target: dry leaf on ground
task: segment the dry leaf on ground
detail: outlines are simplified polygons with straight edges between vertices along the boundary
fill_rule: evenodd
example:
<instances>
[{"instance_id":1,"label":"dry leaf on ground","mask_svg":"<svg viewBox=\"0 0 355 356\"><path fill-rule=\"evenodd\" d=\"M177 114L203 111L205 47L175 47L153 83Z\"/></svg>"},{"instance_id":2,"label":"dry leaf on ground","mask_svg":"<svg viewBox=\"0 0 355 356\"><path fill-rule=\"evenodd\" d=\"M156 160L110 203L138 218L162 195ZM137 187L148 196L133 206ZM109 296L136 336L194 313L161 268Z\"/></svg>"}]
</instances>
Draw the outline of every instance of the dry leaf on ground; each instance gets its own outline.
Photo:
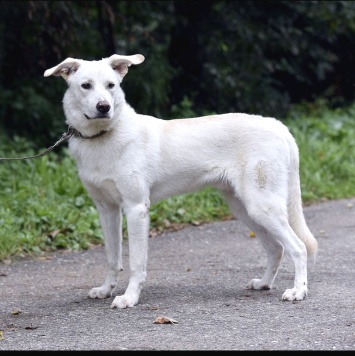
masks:
<instances>
[{"instance_id":1,"label":"dry leaf on ground","mask_svg":"<svg viewBox=\"0 0 355 356\"><path fill-rule=\"evenodd\" d=\"M172 318L164 316L157 316L154 321L153 323L158 324L177 324L178 322L178 321Z\"/></svg>"},{"instance_id":2,"label":"dry leaf on ground","mask_svg":"<svg viewBox=\"0 0 355 356\"><path fill-rule=\"evenodd\" d=\"M11 312L11 314L16 315L18 315L22 313L22 311L18 308L14 308Z\"/></svg>"}]
</instances>

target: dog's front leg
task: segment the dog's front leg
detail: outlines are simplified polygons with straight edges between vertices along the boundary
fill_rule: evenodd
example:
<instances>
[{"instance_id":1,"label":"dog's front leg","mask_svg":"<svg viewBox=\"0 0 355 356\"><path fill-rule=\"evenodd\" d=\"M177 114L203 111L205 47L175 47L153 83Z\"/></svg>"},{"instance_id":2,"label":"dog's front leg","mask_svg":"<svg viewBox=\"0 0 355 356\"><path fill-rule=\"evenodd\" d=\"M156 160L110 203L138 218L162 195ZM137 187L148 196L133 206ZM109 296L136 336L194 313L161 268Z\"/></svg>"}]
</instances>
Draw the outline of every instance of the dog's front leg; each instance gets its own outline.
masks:
<instances>
[{"instance_id":1,"label":"dog's front leg","mask_svg":"<svg viewBox=\"0 0 355 356\"><path fill-rule=\"evenodd\" d=\"M111 306L113 308L122 308L133 307L138 303L141 289L146 277L146 272L148 249L149 223L149 204L144 202L126 208L125 211L127 219L127 223L129 244L129 255L130 277L128 286L124 294L115 298Z\"/></svg>"},{"instance_id":2,"label":"dog's front leg","mask_svg":"<svg viewBox=\"0 0 355 356\"><path fill-rule=\"evenodd\" d=\"M102 286L91 289L89 293L89 298L105 298L110 297L113 290L116 286L117 282L118 273L123 270L122 263L122 214L121 207L117 206L113 207L104 206L100 203L96 204L99 214L100 222L103 233L105 244L105 249L108 267L108 268L105 280Z\"/></svg>"}]
</instances>

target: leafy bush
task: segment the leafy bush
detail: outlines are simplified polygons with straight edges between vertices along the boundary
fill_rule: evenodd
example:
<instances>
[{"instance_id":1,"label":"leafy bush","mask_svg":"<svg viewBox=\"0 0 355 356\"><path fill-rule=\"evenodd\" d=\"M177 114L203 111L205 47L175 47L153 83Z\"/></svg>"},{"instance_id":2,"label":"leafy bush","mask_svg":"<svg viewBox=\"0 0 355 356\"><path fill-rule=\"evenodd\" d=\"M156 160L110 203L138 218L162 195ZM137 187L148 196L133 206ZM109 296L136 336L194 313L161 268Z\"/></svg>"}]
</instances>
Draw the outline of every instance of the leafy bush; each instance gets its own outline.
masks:
<instances>
[{"instance_id":1,"label":"leafy bush","mask_svg":"<svg viewBox=\"0 0 355 356\"><path fill-rule=\"evenodd\" d=\"M88 59L101 59L114 53L125 54L142 53L146 58L145 62L131 69L122 84L128 101L138 112L167 119L217 112L247 112L286 118L291 107L303 101L312 102L323 96L333 108L348 105L355 99L355 72L351 70L354 61L352 49L355 45L355 1L205 1L202 6L199 1L182 0L178 1L27 1L0 2L0 123L0 127L11 135L26 135L40 145L48 145L63 131L64 121L61 103L66 83L60 78L43 78L44 71L68 57Z\"/></svg>"},{"instance_id":2,"label":"leafy bush","mask_svg":"<svg viewBox=\"0 0 355 356\"><path fill-rule=\"evenodd\" d=\"M324 198L329 199L337 199L347 197L355 196L355 127L354 123L355 109L354 105L347 108L328 110L323 102L318 102L314 108L308 104L299 107L293 111L292 116L286 123L294 135L299 146L301 160L300 164L301 186L303 198L305 202L314 202Z\"/></svg>"}]
</instances>

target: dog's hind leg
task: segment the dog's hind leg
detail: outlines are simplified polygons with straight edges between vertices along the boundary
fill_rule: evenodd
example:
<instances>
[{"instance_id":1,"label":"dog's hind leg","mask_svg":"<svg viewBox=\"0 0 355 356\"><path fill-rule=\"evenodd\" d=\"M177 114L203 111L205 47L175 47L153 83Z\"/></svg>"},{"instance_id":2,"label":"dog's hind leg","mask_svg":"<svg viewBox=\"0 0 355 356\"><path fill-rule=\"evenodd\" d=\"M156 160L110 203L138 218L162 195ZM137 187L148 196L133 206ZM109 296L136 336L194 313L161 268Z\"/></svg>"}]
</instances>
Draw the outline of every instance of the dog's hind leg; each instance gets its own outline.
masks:
<instances>
[{"instance_id":1,"label":"dog's hind leg","mask_svg":"<svg viewBox=\"0 0 355 356\"><path fill-rule=\"evenodd\" d=\"M282 254L280 254L281 248L275 249L278 244L283 245L285 251L291 258L294 264L295 270L294 287L285 291L282 297L283 300L303 300L307 295L307 251L305 245L297 236L289 224L286 204L282 203L277 195L269 192L267 195L260 194L258 200L246 207L249 217L264 229L266 233L260 237L264 238L263 244L268 254L272 253L277 256L281 260ZM260 280L252 280L248 285L250 288L259 289L265 276ZM271 251L277 251L278 255Z\"/></svg>"},{"instance_id":2,"label":"dog's hind leg","mask_svg":"<svg viewBox=\"0 0 355 356\"><path fill-rule=\"evenodd\" d=\"M252 279L247 285L247 289L269 289L271 288L277 274L283 255L284 248L282 244L274 238L270 238L267 231L261 226L253 221L248 214L244 206L238 198L231 192L224 192L224 197L233 215L245 223L252 231L256 233L257 238L259 238L267 254L267 267L261 279Z\"/></svg>"},{"instance_id":3,"label":"dog's hind leg","mask_svg":"<svg viewBox=\"0 0 355 356\"><path fill-rule=\"evenodd\" d=\"M119 272L123 270L122 263L122 212L120 207L104 206L99 203L96 204L99 214L99 216L104 238L106 255L108 268L105 280L102 286L91 289L89 293L89 298L104 298L111 297L112 292L116 285Z\"/></svg>"},{"instance_id":4,"label":"dog's hind leg","mask_svg":"<svg viewBox=\"0 0 355 356\"><path fill-rule=\"evenodd\" d=\"M255 223L253 230L259 238L267 254L267 266L265 271L261 279L255 278L250 281L247 285L247 289L271 289L274 281L276 277L279 267L283 257L284 252L284 248L282 244L274 238L270 237L268 232L264 228L259 226Z\"/></svg>"},{"instance_id":5,"label":"dog's hind leg","mask_svg":"<svg viewBox=\"0 0 355 356\"><path fill-rule=\"evenodd\" d=\"M131 206L126 206L124 210L127 218L127 222L129 245L129 255L130 277L128 286L124 294L120 296L116 296L111 305L112 308L121 308L133 307L138 303L142 286L146 278L146 272L148 249L149 225L149 204L145 202Z\"/></svg>"}]
</instances>

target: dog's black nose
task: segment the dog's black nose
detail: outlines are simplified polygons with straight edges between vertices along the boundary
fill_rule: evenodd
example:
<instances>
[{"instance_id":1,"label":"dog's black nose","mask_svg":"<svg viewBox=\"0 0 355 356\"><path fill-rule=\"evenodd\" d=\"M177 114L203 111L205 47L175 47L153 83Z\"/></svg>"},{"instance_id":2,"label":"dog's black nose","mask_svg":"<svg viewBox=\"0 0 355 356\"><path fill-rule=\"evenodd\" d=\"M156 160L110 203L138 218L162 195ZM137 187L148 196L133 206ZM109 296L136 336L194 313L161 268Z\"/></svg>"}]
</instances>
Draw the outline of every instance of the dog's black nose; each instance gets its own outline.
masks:
<instances>
[{"instance_id":1,"label":"dog's black nose","mask_svg":"<svg viewBox=\"0 0 355 356\"><path fill-rule=\"evenodd\" d=\"M106 101L101 101L97 103L96 107L98 111L102 113L106 113L109 112L110 108L110 106L108 102Z\"/></svg>"}]
</instances>

